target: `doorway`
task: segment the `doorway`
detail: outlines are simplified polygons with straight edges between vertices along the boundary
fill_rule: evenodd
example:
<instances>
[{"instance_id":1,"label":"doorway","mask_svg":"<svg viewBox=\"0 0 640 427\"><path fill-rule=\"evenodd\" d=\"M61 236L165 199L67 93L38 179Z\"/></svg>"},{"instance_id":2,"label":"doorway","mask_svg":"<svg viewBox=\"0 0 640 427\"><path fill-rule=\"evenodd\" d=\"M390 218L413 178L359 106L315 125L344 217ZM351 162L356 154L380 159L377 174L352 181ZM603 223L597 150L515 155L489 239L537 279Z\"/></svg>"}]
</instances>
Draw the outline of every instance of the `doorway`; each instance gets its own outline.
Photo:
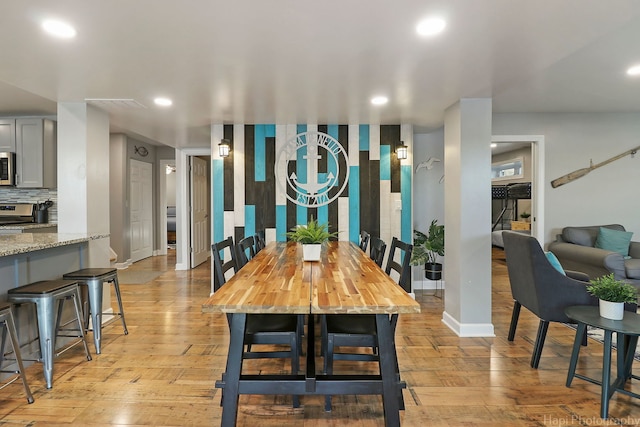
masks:
<instances>
[{"instance_id":1,"label":"doorway","mask_svg":"<svg viewBox=\"0 0 640 427\"><path fill-rule=\"evenodd\" d=\"M492 138L492 143L501 144L516 144L520 145L524 144L530 148L531 157L530 164L531 171L530 180L531 184L530 211L531 235L544 245L544 163L544 136L540 135L494 135Z\"/></svg>"},{"instance_id":2,"label":"doorway","mask_svg":"<svg viewBox=\"0 0 640 427\"><path fill-rule=\"evenodd\" d=\"M130 206L129 210L130 222L131 262L135 262L153 255L153 250L153 164L130 159L129 173L130 179L130 192L129 194Z\"/></svg>"}]
</instances>

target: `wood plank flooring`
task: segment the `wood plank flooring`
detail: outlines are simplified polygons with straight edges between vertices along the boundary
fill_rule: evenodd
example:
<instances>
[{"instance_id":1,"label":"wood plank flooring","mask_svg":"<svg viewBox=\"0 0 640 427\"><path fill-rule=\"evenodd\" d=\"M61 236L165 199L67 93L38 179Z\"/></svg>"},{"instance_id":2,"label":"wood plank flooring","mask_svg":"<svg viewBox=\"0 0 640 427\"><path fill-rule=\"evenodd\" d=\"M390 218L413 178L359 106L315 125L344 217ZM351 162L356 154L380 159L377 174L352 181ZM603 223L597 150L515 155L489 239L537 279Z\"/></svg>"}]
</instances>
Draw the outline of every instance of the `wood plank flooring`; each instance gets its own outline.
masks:
<instances>
[{"instance_id":1,"label":"wood plank flooring","mask_svg":"<svg viewBox=\"0 0 640 427\"><path fill-rule=\"evenodd\" d=\"M209 262L192 271L174 271L175 257L169 256L148 258L133 265L130 269L166 272L147 284L121 284L129 332L126 337L117 321L103 328L102 353L89 362L83 357L81 346L75 346L55 360L53 389L46 390L42 374L42 366L37 362L26 369L36 403L28 406L20 383L16 382L0 391L0 425L15 426L216 426L221 421L220 391L213 386L224 370L228 340L226 320L222 314L201 313L201 304L209 296L210 282ZM401 315L397 331L398 356L403 378L409 387L404 392L406 409L401 415L403 426L540 426L577 425L640 425L640 401L617 393L611 400L610 419L605 422L599 418L600 387L575 378L571 388L564 387L574 331L562 325L551 324L539 369L528 367L539 319L523 309L515 341L507 341L512 302L502 251L495 249L493 260L493 320L496 338L459 338L441 322L443 302L425 292L417 295L423 313ZM333 412L325 413L323 397L302 397L303 408L292 409L290 396L241 396L237 426L359 426L384 426L381 399L377 396L339 396L333 398ZM588 347L582 349L578 371L594 377L600 377L602 345L590 339ZM287 360L247 361L246 372L287 371ZM336 362L335 372L374 370L374 365L365 363ZM636 380L629 389L640 394L640 384ZM633 366L640 372L640 363Z\"/></svg>"}]
</instances>

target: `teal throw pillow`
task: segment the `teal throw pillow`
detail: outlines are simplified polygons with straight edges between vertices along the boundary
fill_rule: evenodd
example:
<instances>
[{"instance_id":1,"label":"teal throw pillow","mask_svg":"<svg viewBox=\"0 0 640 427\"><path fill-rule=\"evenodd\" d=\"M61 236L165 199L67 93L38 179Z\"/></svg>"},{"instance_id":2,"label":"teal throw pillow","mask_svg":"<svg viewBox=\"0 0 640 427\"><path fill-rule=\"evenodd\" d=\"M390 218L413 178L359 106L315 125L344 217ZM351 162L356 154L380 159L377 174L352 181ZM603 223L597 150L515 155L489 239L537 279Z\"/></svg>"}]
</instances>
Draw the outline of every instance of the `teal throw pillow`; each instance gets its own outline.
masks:
<instances>
[{"instance_id":1,"label":"teal throw pillow","mask_svg":"<svg viewBox=\"0 0 640 427\"><path fill-rule=\"evenodd\" d=\"M628 256L629 248L633 232L614 230L604 227L600 227L595 243L595 247L620 253L624 257Z\"/></svg>"},{"instance_id":2,"label":"teal throw pillow","mask_svg":"<svg viewBox=\"0 0 640 427\"><path fill-rule=\"evenodd\" d=\"M556 256L551 252L545 252L546 257L547 259L554 268L564 275L566 275L565 271L564 270Z\"/></svg>"}]
</instances>

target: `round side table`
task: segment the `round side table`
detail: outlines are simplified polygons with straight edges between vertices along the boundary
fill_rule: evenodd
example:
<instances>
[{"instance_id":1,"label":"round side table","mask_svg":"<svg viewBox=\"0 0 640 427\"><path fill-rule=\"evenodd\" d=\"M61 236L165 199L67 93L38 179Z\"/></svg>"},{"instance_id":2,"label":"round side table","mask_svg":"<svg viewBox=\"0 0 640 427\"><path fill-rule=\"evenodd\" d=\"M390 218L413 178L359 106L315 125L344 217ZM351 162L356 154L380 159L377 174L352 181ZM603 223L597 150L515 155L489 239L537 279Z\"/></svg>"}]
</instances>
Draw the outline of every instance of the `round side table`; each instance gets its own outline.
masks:
<instances>
[{"instance_id":1,"label":"round side table","mask_svg":"<svg viewBox=\"0 0 640 427\"><path fill-rule=\"evenodd\" d=\"M613 320L601 317L597 306L572 306L565 309L565 314L571 319L577 322L578 326L572 352L566 386L570 387L572 380L576 377L602 386L601 401L601 418L608 419L608 410L610 397L617 391L635 398L640 398L638 394L628 391L623 388L627 380L631 378L640 379L640 377L632 375L631 370L635 351L640 333L640 315L625 310L623 320ZM600 381L575 373L578 358L582 340L585 335L587 325L604 330L602 381ZM612 338L612 333L616 331L618 344L617 357L617 372L615 381L611 383L610 375Z\"/></svg>"}]
</instances>

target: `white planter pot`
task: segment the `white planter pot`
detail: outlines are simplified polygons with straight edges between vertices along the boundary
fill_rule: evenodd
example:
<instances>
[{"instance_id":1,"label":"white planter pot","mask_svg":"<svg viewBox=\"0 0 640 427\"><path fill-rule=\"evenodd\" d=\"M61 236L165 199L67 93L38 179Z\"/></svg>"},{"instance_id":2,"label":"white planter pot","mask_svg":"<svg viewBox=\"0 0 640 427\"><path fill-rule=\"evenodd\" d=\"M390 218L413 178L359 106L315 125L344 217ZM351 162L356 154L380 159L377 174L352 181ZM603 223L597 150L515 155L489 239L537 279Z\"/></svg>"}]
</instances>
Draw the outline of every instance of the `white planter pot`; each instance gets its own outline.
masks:
<instances>
[{"instance_id":1,"label":"white planter pot","mask_svg":"<svg viewBox=\"0 0 640 427\"><path fill-rule=\"evenodd\" d=\"M303 261L320 261L321 250L322 244L303 244Z\"/></svg>"},{"instance_id":2,"label":"white planter pot","mask_svg":"<svg viewBox=\"0 0 640 427\"><path fill-rule=\"evenodd\" d=\"M606 318L613 320L622 320L624 315L624 303L606 301L599 299L599 308L600 316Z\"/></svg>"}]
</instances>

